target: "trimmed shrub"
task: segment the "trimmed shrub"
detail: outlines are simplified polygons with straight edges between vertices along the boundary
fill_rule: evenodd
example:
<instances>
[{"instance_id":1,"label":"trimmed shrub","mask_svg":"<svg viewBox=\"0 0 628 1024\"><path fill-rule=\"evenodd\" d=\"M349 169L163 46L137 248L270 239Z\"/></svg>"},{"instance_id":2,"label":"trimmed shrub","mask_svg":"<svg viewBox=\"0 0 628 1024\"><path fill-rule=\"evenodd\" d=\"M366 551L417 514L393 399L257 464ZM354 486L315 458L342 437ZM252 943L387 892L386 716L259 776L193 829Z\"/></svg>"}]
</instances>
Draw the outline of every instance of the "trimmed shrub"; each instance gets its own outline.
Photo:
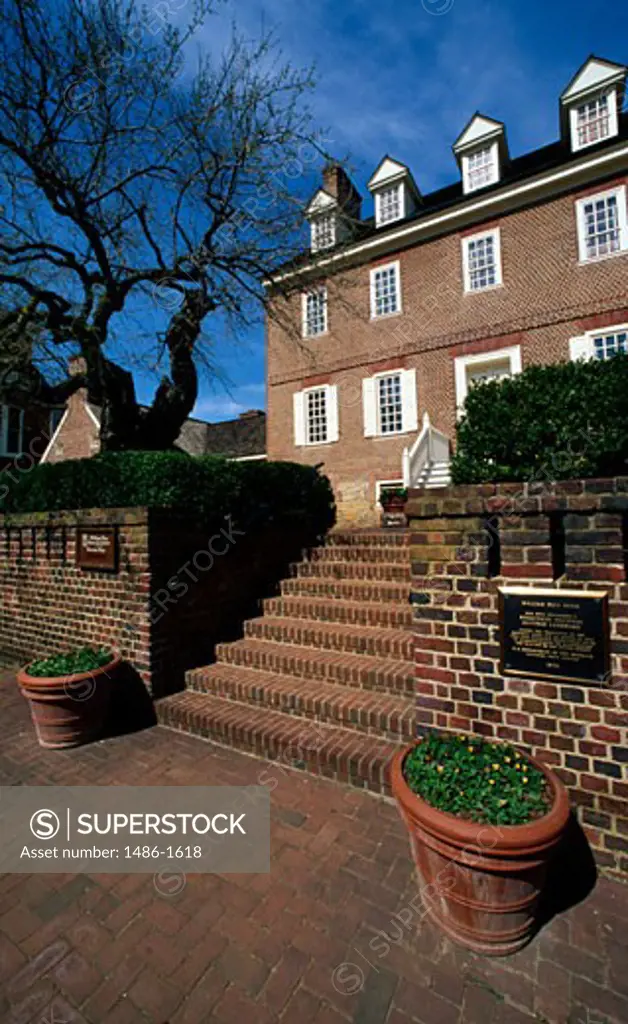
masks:
<instances>
[{"instance_id":1,"label":"trimmed shrub","mask_svg":"<svg viewBox=\"0 0 628 1024\"><path fill-rule=\"evenodd\" d=\"M315 468L288 462L237 462L216 456L191 457L177 452L105 452L92 458L42 464L23 474L13 483L1 488L0 512L11 513L44 512L90 508L109 508L143 506L174 509L194 514L206 521L218 521L230 515L239 528L275 521L298 520L309 535L320 536L335 522L334 498L328 479Z\"/></svg>"},{"instance_id":2,"label":"trimmed shrub","mask_svg":"<svg viewBox=\"0 0 628 1024\"><path fill-rule=\"evenodd\" d=\"M513 377L481 383L471 389L467 397L463 416L457 426L456 451L452 461L452 481L457 484L497 481L546 480L615 476L626 473L628 456L628 355L618 354L607 361L577 361L546 366L533 366Z\"/></svg>"}]
</instances>

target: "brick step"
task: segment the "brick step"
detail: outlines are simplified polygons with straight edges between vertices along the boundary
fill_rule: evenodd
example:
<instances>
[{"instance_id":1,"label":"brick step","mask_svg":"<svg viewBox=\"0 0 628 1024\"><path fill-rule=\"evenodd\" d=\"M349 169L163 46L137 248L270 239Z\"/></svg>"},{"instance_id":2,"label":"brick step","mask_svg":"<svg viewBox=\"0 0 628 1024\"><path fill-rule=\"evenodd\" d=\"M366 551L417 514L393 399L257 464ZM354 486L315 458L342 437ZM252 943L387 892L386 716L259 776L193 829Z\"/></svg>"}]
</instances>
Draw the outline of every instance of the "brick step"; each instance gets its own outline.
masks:
<instances>
[{"instance_id":1,"label":"brick step","mask_svg":"<svg viewBox=\"0 0 628 1024\"><path fill-rule=\"evenodd\" d=\"M410 565L410 553L406 545L384 546L354 546L334 544L312 549L307 556L310 562L337 563L335 562L380 564Z\"/></svg>"},{"instance_id":2,"label":"brick step","mask_svg":"<svg viewBox=\"0 0 628 1024\"><path fill-rule=\"evenodd\" d=\"M282 618L302 619L315 621L387 628L396 628L411 627L413 623L413 611L409 603L394 603L390 602L379 604L368 602L355 602L338 599L329 600L308 596L294 595L264 599L263 606L265 614Z\"/></svg>"},{"instance_id":3,"label":"brick step","mask_svg":"<svg viewBox=\"0 0 628 1024\"><path fill-rule=\"evenodd\" d=\"M409 589L411 579L410 564L402 564L355 562L339 560L337 561L302 561L291 565L291 576L301 578L342 579L399 582L405 582Z\"/></svg>"},{"instance_id":4,"label":"brick step","mask_svg":"<svg viewBox=\"0 0 628 1024\"><path fill-rule=\"evenodd\" d=\"M345 686L412 695L414 691L414 670L411 663L384 658L311 648L247 638L233 642L218 644L216 648L216 658L218 663L235 665L277 673L281 675L339 683Z\"/></svg>"},{"instance_id":5,"label":"brick step","mask_svg":"<svg viewBox=\"0 0 628 1024\"><path fill-rule=\"evenodd\" d=\"M309 679L300 679L220 663L190 671L185 675L188 688L260 708L266 708L305 719L335 725L399 742L403 739L410 741L414 732L415 710L413 700L371 691L350 689L342 686Z\"/></svg>"},{"instance_id":6,"label":"brick step","mask_svg":"<svg viewBox=\"0 0 628 1024\"><path fill-rule=\"evenodd\" d=\"M285 596L293 595L305 597L323 597L331 600L340 599L351 601L391 602L401 604L408 602L410 593L410 582L369 581L345 579L339 580L314 577L295 577L281 581L281 594Z\"/></svg>"},{"instance_id":7,"label":"brick step","mask_svg":"<svg viewBox=\"0 0 628 1024\"><path fill-rule=\"evenodd\" d=\"M266 615L245 622L245 636L278 643L358 654L365 654L413 663L414 634L408 629L390 629L374 626L364 626L327 623L299 618Z\"/></svg>"},{"instance_id":8,"label":"brick step","mask_svg":"<svg viewBox=\"0 0 628 1024\"><path fill-rule=\"evenodd\" d=\"M156 702L157 720L166 727L191 734L271 760L281 760L285 765L382 793L390 793L388 765L399 745L356 731L304 720L275 711L254 707L211 695L186 691Z\"/></svg>"},{"instance_id":9,"label":"brick step","mask_svg":"<svg viewBox=\"0 0 628 1024\"><path fill-rule=\"evenodd\" d=\"M410 534L408 529L388 528L390 529L375 529L333 530L325 537L325 546L330 547L341 546L383 548L408 547Z\"/></svg>"}]
</instances>

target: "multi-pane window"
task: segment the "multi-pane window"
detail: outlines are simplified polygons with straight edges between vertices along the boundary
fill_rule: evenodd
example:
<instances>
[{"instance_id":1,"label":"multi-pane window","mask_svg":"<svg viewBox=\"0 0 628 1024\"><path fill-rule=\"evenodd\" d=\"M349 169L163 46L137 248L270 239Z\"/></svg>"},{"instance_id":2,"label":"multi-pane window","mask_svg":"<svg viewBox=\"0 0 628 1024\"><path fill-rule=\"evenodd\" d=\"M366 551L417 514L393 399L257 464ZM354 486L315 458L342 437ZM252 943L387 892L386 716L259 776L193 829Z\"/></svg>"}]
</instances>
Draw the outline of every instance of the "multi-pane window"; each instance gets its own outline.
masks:
<instances>
[{"instance_id":1,"label":"multi-pane window","mask_svg":"<svg viewBox=\"0 0 628 1024\"><path fill-rule=\"evenodd\" d=\"M600 334L593 337L593 351L595 358L602 360L607 359L619 353L627 354L628 350L628 330L623 330Z\"/></svg>"},{"instance_id":2,"label":"multi-pane window","mask_svg":"<svg viewBox=\"0 0 628 1024\"><path fill-rule=\"evenodd\" d=\"M622 248L622 212L620 208L619 195L616 191L581 201L579 205L580 215L581 247L581 256L585 259L593 259L611 254L618 251Z\"/></svg>"},{"instance_id":3,"label":"multi-pane window","mask_svg":"<svg viewBox=\"0 0 628 1024\"><path fill-rule=\"evenodd\" d=\"M303 295L303 333L305 337L311 337L325 333L327 329L327 289L323 287L309 291Z\"/></svg>"},{"instance_id":4,"label":"multi-pane window","mask_svg":"<svg viewBox=\"0 0 628 1024\"><path fill-rule=\"evenodd\" d=\"M12 406L0 405L0 455L17 455L22 453L23 447L23 412L18 408Z\"/></svg>"},{"instance_id":5,"label":"multi-pane window","mask_svg":"<svg viewBox=\"0 0 628 1024\"><path fill-rule=\"evenodd\" d=\"M609 102L608 95L604 94L588 101L577 107L576 116L577 146L582 147L592 144L609 136L611 131Z\"/></svg>"},{"instance_id":6,"label":"multi-pane window","mask_svg":"<svg viewBox=\"0 0 628 1024\"><path fill-rule=\"evenodd\" d=\"M394 263L371 271L371 317L379 317L395 313L400 310L399 263Z\"/></svg>"},{"instance_id":7,"label":"multi-pane window","mask_svg":"<svg viewBox=\"0 0 628 1024\"><path fill-rule=\"evenodd\" d=\"M501 283L500 250L498 232L493 232L483 235L465 239L463 245L464 274L466 291L477 291L492 287Z\"/></svg>"},{"instance_id":8,"label":"multi-pane window","mask_svg":"<svg viewBox=\"0 0 628 1024\"><path fill-rule=\"evenodd\" d=\"M306 444L312 444L325 443L328 438L327 407L327 390L322 388L308 390L305 395L306 403L305 415L306 437Z\"/></svg>"},{"instance_id":9,"label":"multi-pane window","mask_svg":"<svg viewBox=\"0 0 628 1024\"><path fill-rule=\"evenodd\" d=\"M402 186L398 184L393 186L383 189L377 194L378 212L378 224L382 224L394 221L399 219L403 216L402 201Z\"/></svg>"},{"instance_id":10,"label":"multi-pane window","mask_svg":"<svg viewBox=\"0 0 628 1024\"><path fill-rule=\"evenodd\" d=\"M311 246L313 251L331 247L335 244L336 238L336 219L334 214L318 215L311 223Z\"/></svg>"},{"instance_id":11,"label":"multi-pane window","mask_svg":"<svg viewBox=\"0 0 628 1024\"><path fill-rule=\"evenodd\" d=\"M378 425L380 434L387 434L401 432L403 427L402 379L400 373L396 373L377 377Z\"/></svg>"},{"instance_id":12,"label":"multi-pane window","mask_svg":"<svg viewBox=\"0 0 628 1024\"><path fill-rule=\"evenodd\" d=\"M494 146L491 145L477 150L469 155L466 159L466 179L467 191L471 191L489 184L495 180L495 167Z\"/></svg>"}]
</instances>

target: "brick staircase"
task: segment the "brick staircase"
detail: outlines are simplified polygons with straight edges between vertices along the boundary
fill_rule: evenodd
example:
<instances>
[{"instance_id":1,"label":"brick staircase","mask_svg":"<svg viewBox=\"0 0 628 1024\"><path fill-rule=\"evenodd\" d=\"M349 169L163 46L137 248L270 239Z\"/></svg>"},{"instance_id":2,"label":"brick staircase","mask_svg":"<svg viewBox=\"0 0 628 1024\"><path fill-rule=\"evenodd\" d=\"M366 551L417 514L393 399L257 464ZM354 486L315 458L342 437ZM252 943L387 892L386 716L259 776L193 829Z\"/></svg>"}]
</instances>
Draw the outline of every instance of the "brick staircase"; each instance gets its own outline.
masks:
<instances>
[{"instance_id":1,"label":"brick staircase","mask_svg":"<svg viewBox=\"0 0 628 1024\"><path fill-rule=\"evenodd\" d=\"M157 716L163 725L303 769L380 792L388 792L386 765L399 745L412 740L415 722L412 620L408 534L405 530L334 531L323 546L312 551L307 559L292 566L292 576L281 583L281 595L264 600L264 615L246 622L244 639L217 645L215 663L186 673L186 690L157 702Z\"/></svg>"}]
</instances>

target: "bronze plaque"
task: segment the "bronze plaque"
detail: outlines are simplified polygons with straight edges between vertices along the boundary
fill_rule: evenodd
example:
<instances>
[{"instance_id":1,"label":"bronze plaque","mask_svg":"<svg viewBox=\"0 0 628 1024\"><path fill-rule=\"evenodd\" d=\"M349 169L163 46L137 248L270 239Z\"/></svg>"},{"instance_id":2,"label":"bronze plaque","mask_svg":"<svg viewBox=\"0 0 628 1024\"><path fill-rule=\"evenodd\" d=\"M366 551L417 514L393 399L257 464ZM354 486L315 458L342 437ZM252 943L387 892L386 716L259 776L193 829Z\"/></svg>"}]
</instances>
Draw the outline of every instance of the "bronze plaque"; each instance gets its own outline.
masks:
<instances>
[{"instance_id":1,"label":"bronze plaque","mask_svg":"<svg viewBox=\"0 0 628 1024\"><path fill-rule=\"evenodd\" d=\"M501 672L505 675L523 676L583 683L598 684L608 679L610 669L608 615L608 594L600 591L557 590L546 588L511 587L499 589L501 640Z\"/></svg>"},{"instance_id":2,"label":"bronze plaque","mask_svg":"<svg viewBox=\"0 0 628 1024\"><path fill-rule=\"evenodd\" d=\"M118 572L118 557L117 528L112 526L77 527L77 538L76 561L79 568L113 572Z\"/></svg>"}]
</instances>

